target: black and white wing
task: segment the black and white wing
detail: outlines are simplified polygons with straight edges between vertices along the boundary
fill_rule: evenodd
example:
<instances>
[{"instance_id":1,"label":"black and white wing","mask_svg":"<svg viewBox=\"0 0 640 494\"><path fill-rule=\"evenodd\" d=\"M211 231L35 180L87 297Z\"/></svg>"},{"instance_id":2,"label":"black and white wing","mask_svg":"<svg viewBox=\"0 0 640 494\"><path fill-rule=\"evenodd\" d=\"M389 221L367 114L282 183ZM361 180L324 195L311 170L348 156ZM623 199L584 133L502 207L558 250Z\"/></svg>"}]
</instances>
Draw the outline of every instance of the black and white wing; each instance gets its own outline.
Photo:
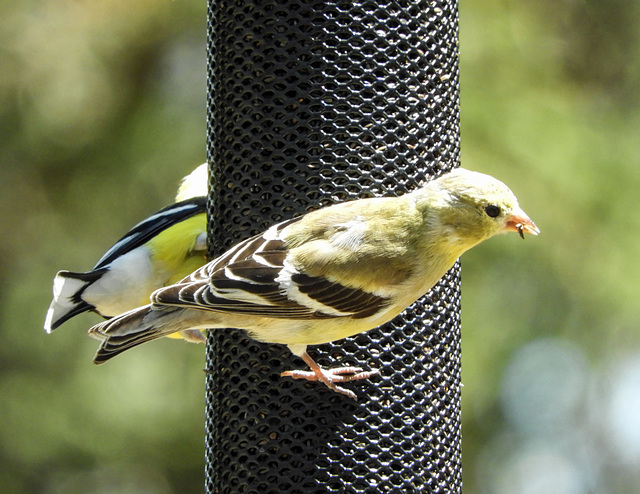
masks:
<instances>
[{"instance_id":1,"label":"black and white wing","mask_svg":"<svg viewBox=\"0 0 640 494\"><path fill-rule=\"evenodd\" d=\"M138 247L143 245L162 231L186 219L198 214L202 214L206 213L206 197L195 197L169 205L137 224L130 230L104 254L94 267L93 270L100 269L110 264L111 262Z\"/></svg>"},{"instance_id":2,"label":"black and white wing","mask_svg":"<svg viewBox=\"0 0 640 494\"><path fill-rule=\"evenodd\" d=\"M283 229L301 219L296 218L275 225L262 234L239 243L217 259L204 266L177 284L159 289L152 294L151 299L155 306L180 306L225 313L245 314L272 318L307 319L345 317L362 318L371 316L389 304L389 299L356 288L348 287L322 277L310 276L299 271L287 260L288 248L281 235Z\"/></svg>"}]
</instances>

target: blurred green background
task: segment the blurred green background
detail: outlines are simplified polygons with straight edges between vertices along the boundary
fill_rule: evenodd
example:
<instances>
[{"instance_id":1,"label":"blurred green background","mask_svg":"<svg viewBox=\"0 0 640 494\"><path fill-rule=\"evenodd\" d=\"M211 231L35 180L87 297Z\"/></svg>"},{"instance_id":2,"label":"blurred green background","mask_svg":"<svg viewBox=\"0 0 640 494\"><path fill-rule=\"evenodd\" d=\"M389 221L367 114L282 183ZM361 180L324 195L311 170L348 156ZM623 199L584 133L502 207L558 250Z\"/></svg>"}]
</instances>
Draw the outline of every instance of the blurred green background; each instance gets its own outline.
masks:
<instances>
[{"instance_id":1,"label":"blurred green background","mask_svg":"<svg viewBox=\"0 0 640 494\"><path fill-rule=\"evenodd\" d=\"M461 1L462 165L500 177L516 192L523 207L542 229L542 235L523 242L514 235L499 237L468 253L463 262L463 450L465 494L564 494L636 492L640 477L640 435L639 254L637 198L640 179L640 3L622 0L550 1ZM205 160L205 2L97 0L57 1L3 0L0 21L0 338L0 493L194 493L203 491L203 347L162 340L119 358L118 365L98 369L89 364L97 343L84 335L97 316L81 315L48 337L41 328L50 299L52 277L58 269L86 270L132 225L169 202L180 177Z\"/></svg>"}]
</instances>

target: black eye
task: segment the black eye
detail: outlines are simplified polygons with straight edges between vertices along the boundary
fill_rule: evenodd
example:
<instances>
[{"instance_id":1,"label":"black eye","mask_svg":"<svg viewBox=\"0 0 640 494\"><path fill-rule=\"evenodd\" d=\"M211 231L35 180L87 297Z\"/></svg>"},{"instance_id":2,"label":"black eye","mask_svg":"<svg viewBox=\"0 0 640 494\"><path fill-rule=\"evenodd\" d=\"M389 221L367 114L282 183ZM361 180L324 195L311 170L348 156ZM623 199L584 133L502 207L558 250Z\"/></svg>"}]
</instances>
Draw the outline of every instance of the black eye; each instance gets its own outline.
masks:
<instances>
[{"instance_id":1,"label":"black eye","mask_svg":"<svg viewBox=\"0 0 640 494\"><path fill-rule=\"evenodd\" d=\"M492 204L488 204L490 205L485 206L484 210L488 216L494 218L499 216L501 212L501 208L497 206Z\"/></svg>"}]
</instances>

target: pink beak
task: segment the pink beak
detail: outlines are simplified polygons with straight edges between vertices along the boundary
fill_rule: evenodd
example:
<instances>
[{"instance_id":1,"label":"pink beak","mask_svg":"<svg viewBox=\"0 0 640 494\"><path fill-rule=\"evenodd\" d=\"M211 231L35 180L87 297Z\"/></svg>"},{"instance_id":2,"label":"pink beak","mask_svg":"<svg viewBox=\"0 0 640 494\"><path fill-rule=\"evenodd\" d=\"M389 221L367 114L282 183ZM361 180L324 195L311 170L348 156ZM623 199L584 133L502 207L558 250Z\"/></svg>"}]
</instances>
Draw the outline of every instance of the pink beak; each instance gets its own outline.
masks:
<instances>
[{"instance_id":1,"label":"pink beak","mask_svg":"<svg viewBox=\"0 0 640 494\"><path fill-rule=\"evenodd\" d=\"M514 231L518 233L523 240L524 238L524 233L535 235L539 235L540 231L538 227L534 223L519 207L514 213L507 218L505 223L504 230L507 231Z\"/></svg>"}]
</instances>

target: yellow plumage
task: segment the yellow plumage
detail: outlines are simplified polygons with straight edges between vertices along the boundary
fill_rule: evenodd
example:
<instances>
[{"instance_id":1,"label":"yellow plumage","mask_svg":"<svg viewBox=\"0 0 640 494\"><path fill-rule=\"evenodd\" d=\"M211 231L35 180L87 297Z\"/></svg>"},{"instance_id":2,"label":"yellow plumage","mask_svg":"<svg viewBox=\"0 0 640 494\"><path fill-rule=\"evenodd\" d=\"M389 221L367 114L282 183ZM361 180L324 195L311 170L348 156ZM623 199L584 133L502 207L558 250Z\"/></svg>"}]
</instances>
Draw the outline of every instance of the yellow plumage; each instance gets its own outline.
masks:
<instances>
[{"instance_id":1,"label":"yellow plumage","mask_svg":"<svg viewBox=\"0 0 640 494\"><path fill-rule=\"evenodd\" d=\"M177 224L155 236L148 244L153 262L157 266L157 270L161 273L162 285L152 287L152 289L140 294L144 298L133 307L144 305L149 302L149 296L155 289L176 283L206 263L206 213L201 213ZM187 333L179 332L166 335L171 338L183 338L193 342L204 342L204 339L199 332L192 331Z\"/></svg>"}]
</instances>

